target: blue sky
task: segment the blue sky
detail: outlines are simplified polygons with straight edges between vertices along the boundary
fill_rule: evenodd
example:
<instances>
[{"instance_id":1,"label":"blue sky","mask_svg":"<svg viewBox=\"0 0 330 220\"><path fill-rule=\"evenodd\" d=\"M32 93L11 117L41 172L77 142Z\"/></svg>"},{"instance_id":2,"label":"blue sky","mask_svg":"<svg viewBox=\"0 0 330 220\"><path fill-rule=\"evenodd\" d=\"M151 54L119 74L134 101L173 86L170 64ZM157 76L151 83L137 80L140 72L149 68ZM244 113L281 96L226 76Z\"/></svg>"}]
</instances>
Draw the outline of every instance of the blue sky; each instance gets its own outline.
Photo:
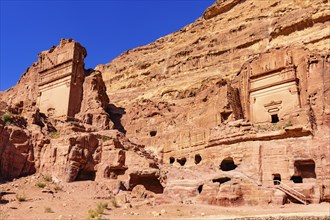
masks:
<instances>
[{"instance_id":1,"label":"blue sky","mask_svg":"<svg viewBox=\"0 0 330 220\"><path fill-rule=\"evenodd\" d=\"M85 60L85 68L93 68L98 64L107 63L126 50L150 43L161 37L178 30L200 17L208 6L216 0L143 0L75 1L56 0L48 1L30 1L0 0L1 4L1 33L0 91L6 90L16 84L20 77L31 64L36 61L38 53L58 44L61 38L72 38L82 44L87 50L88 54Z\"/></svg>"}]
</instances>

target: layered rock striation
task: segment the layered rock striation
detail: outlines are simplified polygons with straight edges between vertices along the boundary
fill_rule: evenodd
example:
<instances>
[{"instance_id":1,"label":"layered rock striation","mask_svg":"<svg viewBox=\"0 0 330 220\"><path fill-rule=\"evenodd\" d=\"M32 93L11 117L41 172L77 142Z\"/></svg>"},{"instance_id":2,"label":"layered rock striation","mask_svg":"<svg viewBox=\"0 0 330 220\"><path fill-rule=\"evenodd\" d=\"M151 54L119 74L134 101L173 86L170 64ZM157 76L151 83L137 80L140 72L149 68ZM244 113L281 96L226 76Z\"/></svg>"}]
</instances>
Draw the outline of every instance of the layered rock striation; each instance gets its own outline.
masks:
<instances>
[{"instance_id":1,"label":"layered rock striation","mask_svg":"<svg viewBox=\"0 0 330 220\"><path fill-rule=\"evenodd\" d=\"M108 94L115 105L125 108L127 113L122 118L128 137L138 137L142 143L157 147L183 145L186 140L179 140L178 135L189 136L189 127L195 130L201 129L206 132L220 122L220 111L227 103L217 95L211 96L224 88L220 86L227 80L233 80L235 76L240 73L243 64L272 49L288 47L294 45L310 51L319 51L320 55L326 57L329 49L329 6L327 2L321 1L252 1L228 1L218 1L205 11L204 15L193 23L172 34L163 37L148 45L127 51L109 63L97 67L103 74ZM162 137L155 145L152 141L158 137L151 137L149 132L156 129L153 127L158 127ZM141 112L145 109L152 111L152 117L135 115L135 112ZM171 111L163 109L154 109L158 105L171 106ZM219 88L212 88L217 84Z\"/></svg>"},{"instance_id":2,"label":"layered rock striation","mask_svg":"<svg viewBox=\"0 0 330 220\"><path fill-rule=\"evenodd\" d=\"M206 10L203 16L179 31L161 38L150 44L127 51L109 63L97 66L95 70L84 70L82 61L87 52L79 44L71 40L61 40L60 45L40 54L38 61L25 72L17 85L1 94L0 113L10 115L0 120L0 176L9 179L36 173L50 173L56 181L66 181L89 180L106 182L115 194L129 193L132 198L153 198L160 203L175 201L224 205L282 204L287 202L306 203L317 203L330 200L330 148L329 144L330 108L330 40L330 19L329 2L320 0L306 1L284 1L222 0L216 2ZM39 101L46 87L49 94L61 87L69 101L66 107L45 98L41 109ZM41 76L52 78L46 86L42 84ZM76 91L79 98L71 103L70 98ZM60 51L72 48L64 57ZM58 109L64 109L67 114L57 114ZM78 60L79 65L72 64L72 60ZM63 71L59 67L69 68Z\"/></svg>"},{"instance_id":3,"label":"layered rock striation","mask_svg":"<svg viewBox=\"0 0 330 220\"><path fill-rule=\"evenodd\" d=\"M109 196L118 194L122 190L129 192L137 185L145 185L145 190L152 194L158 194L163 192L163 186L161 181L160 160L152 152L145 149L143 145L136 144L127 139L124 134L115 128L121 124L117 116L121 113L120 108L110 104L105 85L100 72L81 69L86 51L80 44L70 39L62 39L59 45L41 53L38 60L22 77L18 84L13 88L3 93L4 97L1 101L0 136L0 174L1 180L9 180L30 175L36 173L50 176L54 182L97 181L107 182ZM28 78L35 79L37 83L28 83ZM78 66L72 62L77 56ZM78 110L75 115L72 109ZM50 94L56 95L53 99ZM152 184L146 184L149 180ZM58 95L56 91L61 91ZM71 99L76 96L76 100Z\"/></svg>"},{"instance_id":4,"label":"layered rock striation","mask_svg":"<svg viewBox=\"0 0 330 220\"><path fill-rule=\"evenodd\" d=\"M214 188L211 198L222 197L216 204L227 204L221 194L222 184L234 186L240 185L238 203L266 203L257 199L262 190L267 201L285 201L273 196L274 185L277 179L306 194L312 201L324 201L329 199L329 176L323 173L329 172L329 140L329 54L330 18L329 3L325 1L244 1L228 0L217 1L207 9L201 18L172 34L163 37L150 44L127 51L109 63L96 68L103 73L108 94L115 105L124 108L126 113L121 118L128 137L154 151L171 167L165 193L180 197L183 201L202 196L203 192L201 188L212 183ZM240 176L238 181L229 173L222 173L220 168L214 170L218 178L208 177L210 171L202 171L208 167L217 167L229 157L238 165L235 170ZM182 171L189 173L201 166L201 171L182 177ZM228 178L232 180L221 183L212 180ZM199 164L195 163L195 157L203 159ZM189 198L182 198L181 190L187 194ZM306 174L300 169L308 169L312 174ZM301 149L310 153L304 155ZM258 184L252 187L250 182Z\"/></svg>"}]
</instances>

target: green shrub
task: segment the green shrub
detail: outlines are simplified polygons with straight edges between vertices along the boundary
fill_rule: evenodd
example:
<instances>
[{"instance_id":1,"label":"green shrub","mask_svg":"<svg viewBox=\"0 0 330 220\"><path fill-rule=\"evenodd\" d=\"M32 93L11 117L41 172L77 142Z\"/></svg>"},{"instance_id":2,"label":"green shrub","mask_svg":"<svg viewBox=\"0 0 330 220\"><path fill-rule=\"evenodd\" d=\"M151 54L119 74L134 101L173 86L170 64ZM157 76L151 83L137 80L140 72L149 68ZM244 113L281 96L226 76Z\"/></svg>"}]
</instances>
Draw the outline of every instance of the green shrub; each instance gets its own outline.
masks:
<instances>
[{"instance_id":1,"label":"green shrub","mask_svg":"<svg viewBox=\"0 0 330 220\"><path fill-rule=\"evenodd\" d=\"M22 202L26 201L27 199L25 195L23 194L24 195L18 194L16 194L16 197L17 201Z\"/></svg>"},{"instance_id":2,"label":"green shrub","mask_svg":"<svg viewBox=\"0 0 330 220\"><path fill-rule=\"evenodd\" d=\"M47 182L52 182L52 176L48 174L47 174L43 176L43 179Z\"/></svg>"},{"instance_id":3,"label":"green shrub","mask_svg":"<svg viewBox=\"0 0 330 220\"><path fill-rule=\"evenodd\" d=\"M60 137L60 133L58 132L50 132L49 134L50 138L55 139L59 138Z\"/></svg>"},{"instance_id":4,"label":"green shrub","mask_svg":"<svg viewBox=\"0 0 330 220\"><path fill-rule=\"evenodd\" d=\"M97 213L98 212L101 214L103 214L104 210L108 208L108 204L106 203L99 203L97 206L96 211L97 209Z\"/></svg>"},{"instance_id":5,"label":"green shrub","mask_svg":"<svg viewBox=\"0 0 330 220\"><path fill-rule=\"evenodd\" d=\"M99 213L97 213L97 211L93 209L90 209L88 212L88 219L100 219Z\"/></svg>"},{"instance_id":6,"label":"green shrub","mask_svg":"<svg viewBox=\"0 0 330 220\"><path fill-rule=\"evenodd\" d=\"M105 135L102 135L101 138L101 139L103 142L113 139Z\"/></svg>"},{"instance_id":7,"label":"green shrub","mask_svg":"<svg viewBox=\"0 0 330 220\"><path fill-rule=\"evenodd\" d=\"M104 210L108 208L108 204L106 203L100 203L98 204L96 209L90 209L88 212L88 219L99 220L103 219L102 218L102 214L104 213Z\"/></svg>"},{"instance_id":8,"label":"green shrub","mask_svg":"<svg viewBox=\"0 0 330 220\"><path fill-rule=\"evenodd\" d=\"M116 208L120 207L119 206L117 201L115 197L112 197L111 200L112 206Z\"/></svg>"},{"instance_id":9,"label":"green shrub","mask_svg":"<svg viewBox=\"0 0 330 220\"><path fill-rule=\"evenodd\" d=\"M54 187L54 190L57 192L62 190L62 187L60 185L56 184Z\"/></svg>"},{"instance_id":10,"label":"green shrub","mask_svg":"<svg viewBox=\"0 0 330 220\"><path fill-rule=\"evenodd\" d=\"M52 207L45 207L44 212L47 213L53 213L54 211L50 208Z\"/></svg>"},{"instance_id":11,"label":"green shrub","mask_svg":"<svg viewBox=\"0 0 330 220\"><path fill-rule=\"evenodd\" d=\"M290 119L289 121L285 123L284 128L288 127L293 126L293 124Z\"/></svg>"},{"instance_id":12,"label":"green shrub","mask_svg":"<svg viewBox=\"0 0 330 220\"><path fill-rule=\"evenodd\" d=\"M1 117L1 118L4 122L6 126L10 125L12 122L12 114L9 112L4 113Z\"/></svg>"},{"instance_id":13,"label":"green shrub","mask_svg":"<svg viewBox=\"0 0 330 220\"><path fill-rule=\"evenodd\" d=\"M44 188L46 185L46 184L42 182L38 182L37 181L36 186L40 188Z\"/></svg>"}]
</instances>

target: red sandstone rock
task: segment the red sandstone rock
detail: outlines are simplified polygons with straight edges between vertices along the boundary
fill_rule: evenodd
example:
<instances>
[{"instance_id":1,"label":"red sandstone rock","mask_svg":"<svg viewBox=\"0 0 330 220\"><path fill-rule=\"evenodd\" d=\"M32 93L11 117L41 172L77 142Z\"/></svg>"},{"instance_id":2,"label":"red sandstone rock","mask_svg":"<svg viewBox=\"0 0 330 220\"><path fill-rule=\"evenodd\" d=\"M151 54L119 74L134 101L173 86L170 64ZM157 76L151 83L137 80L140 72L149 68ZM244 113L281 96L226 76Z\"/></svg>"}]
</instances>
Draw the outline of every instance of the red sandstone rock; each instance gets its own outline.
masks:
<instances>
[{"instance_id":1,"label":"red sandstone rock","mask_svg":"<svg viewBox=\"0 0 330 220\"><path fill-rule=\"evenodd\" d=\"M106 88L102 79L102 75L100 73L96 72L91 75L85 78L83 90L83 98L81 106L80 113L76 117L82 120L83 123L91 125L98 130L110 129L112 126L110 122L109 114L106 111L109 103L109 99L106 93Z\"/></svg>"},{"instance_id":2,"label":"red sandstone rock","mask_svg":"<svg viewBox=\"0 0 330 220\"><path fill-rule=\"evenodd\" d=\"M30 139L31 138L27 131L15 126L5 126L4 128L0 128L0 166L1 176L5 178L12 179L21 176L31 175L35 172L33 147L32 143Z\"/></svg>"},{"instance_id":3,"label":"red sandstone rock","mask_svg":"<svg viewBox=\"0 0 330 220\"><path fill-rule=\"evenodd\" d=\"M0 94L0 114L10 111L13 115L13 125L5 125L0 119L0 176L9 179L31 174L35 172L51 175L55 181L95 180L106 184L108 194L118 195L123 204L134 197L142 197L150 191L156 202L180 201L184 203L205 203L221 205L250 205L274 203L281 204L287 199L293 202L302 202L301 197L289 197L288 193L302 193L309 202L330 201L330 157L329 152L330 98L329 21L328 4L321 0L288 2L284 1L252 1L225 0L217 2L204 12L204 16L179 31L159 39L154 43L128 51L107 64L98 66L96 72L84 77L83 62L86 51L80 44L71 40L62 40L59 45L41 53L38 61L25 72L16 86ZM54 82L58 85L55 90L62 93L62 78L69 84L62 95L71 102L65 107L51 101L41 104L39 91L49 88L47 83ZM72 60L79 61L77 65L71 63L68 67L77 70L61 72L56 67ZM55 74L47 77L49 81L41 80L50 69ZM278 186L288 185L290 191L283 194L283 189ZM61 50L68 52L68 56L61 57ZM65 115L58 115L58 109L64 110ZM47 104L53 104L51 108L44 108ZM70 100L75 94L79 98Z\"/></svg>"},{"instance_id":4,"label":"red sandstone rock","mask_svg":"<svg viewBox=\"0 0 330 220\"><path fill-rule=\"evenodd\" d=\"M236 5L239 3L245 1L243 0L218 0L204 12L203 17L205 20L209 19L218 15L226 12L230 10Z\"/></svg>"}]
</instances>

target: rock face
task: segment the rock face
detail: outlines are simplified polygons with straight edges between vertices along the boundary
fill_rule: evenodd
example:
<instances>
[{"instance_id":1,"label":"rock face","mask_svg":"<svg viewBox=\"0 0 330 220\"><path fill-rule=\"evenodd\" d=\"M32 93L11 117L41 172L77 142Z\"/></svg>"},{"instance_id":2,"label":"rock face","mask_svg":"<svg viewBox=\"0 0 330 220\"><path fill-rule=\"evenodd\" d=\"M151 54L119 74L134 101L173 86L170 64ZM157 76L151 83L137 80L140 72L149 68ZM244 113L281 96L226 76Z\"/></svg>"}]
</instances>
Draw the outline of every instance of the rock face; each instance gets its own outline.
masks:
<instances>
[{"instance_id":1,"label":"rock face","mask_svg":"<svg viewBox=\"0 0 330 220\"><path fill-rule=\"evenodd\" d=\"M18 85L2 94L6 96L13 96L7 103L1 100L0 137L0 177L8 180L37 173L50 175L54 181L59 182L64 181L69 182L87 180L107 182L112 195L117 195L122 189L129 193L135 186L142 185L150 193L163 193L163 186L160 180L160 161L152 152L145 150L144 146L133 143L126 138L124 134L112 128L121 124L117 116L121 114L120 108L110 105L101 73L89 70L83 70L83 76L79 68L83 65L83 57L86 53L85 49L78 43L70 39L61 41L59 45L39 54L39 61L35 63L33 68L24 75ZM60 90L63 86L61 80L68 81L68 87L65 91L63 102L68 104L67 106L57 103L61 96L54 100L42 101L43 97L43 92L48 91L46 96L50 99L49 94ZM15 92L25 88L21 85L29 77L45 83L41 86L25 85L32 90L26 91L31 99L27 99ZM73 61L77 55L79 62L72 63L72 59L66 60L68 56L64 56L64 60L59 60L59 56L64 53L73 55ZM70 67L69 75L61 68L64 64ZM52 105L53 113L49 112L45 105ZM57 63L47 56L57 57ZM47 80L42 81L45 73ZM71 100L76 95L77 100ZM64 116L60 112L64 112Z\"/></svg>"},{"instance_id":2,"label":"rock face","mask_svg":"<svg viewBox=\"0 0 330 220\"><path fill-rule=\"evenodd\" d=\"M35 173L34 154L31 136L27 131L21 128L17 127L6 127L0 120L0 157L1 161L0 164L1 176L5 178L11 179L20 176L26 176Z\"/></svg>"},{"instance_id":3,"label":"rock face","mask_svg":"<svg viewBox=\"0 0 330 220\"><path fill-rule=\"evenodd\" d=\"M159 39L151 44L128 51L107 64L98 66L95 70L85 70L77 89L79 96L78 110L64 119L39 108L40 86L43 58L30 67L15 87L1 94L0 111L2 115L10 113L10 119L0 119L0 176L9 179L31 174L35 172L51 174L56 181L94 180L106 182L113 193L122 201L152 198L156 202L180 201L184 203L204 203L220 205L232 205L281 204L287 201L304 203L330 201L330 148L329 144L330 108L330 60L329 3L325 1L283 1L223 0L216 2L197 20L179 31ZM77 44L66 40L43 54L57 54L65 44ZM54 70L52 78L56 81L63 73ZM80 55L87 54L79 46ZM14 170L9 166L15 164Z\"/></svg>"},{"instance_id":4,"label":"rock face","mask_svg":"<svg viewBox=\"0 0 330 220\"><path fill-rule=\"evenodd\" d=\"M44 51L38 55L39 73L39 80L38 91L39 89L37 104L41 111L47 113L47 116L69 118L73 118L80 110L82 99L82 86L84 79L84 59L87 54L86 50L80 44L69 39L68 40L62 39L59 46L53 46L49 51Z\"/></svg>"},{"instance_id":5,"label":"rock face","mask_svg":"<svg viewBox=\"0 0 330 220\"><path fill-rule=\"evenodd\" d=\"M146 158L139 153L144 151L138 146L128 141L118 132L108 130L98 133L87 133L68 136L59 137L44 143L40 148L40 162L37 167L38 172L52 174L53 178L60 181L65 180L69 182L80 180L113 180L113 182L122 182L128 190L131 183L135 186L132 182L130 175L138 175L139 170L143 170L146 174L153 173L156 180L159 175L159 171L155 168L149 166L156 161ZM136 167L137 163L140 166Z\"/></svg>"},{"instance_id":6,"label":"rock face","mask_svg":"<svg viewBox=\"0 0 330 220\"><path fill-rule=\"evenodd\" d=\"M83 85L83 92L84 90L83 97L84 97L82 101L80 113L77 117L81 119L85 124L88 124L97 129L102 130L108 129L111 127L110 122L109 115L106 111L109 103L109 99L106 93L106 88L104 82L103 82L101 73L92 73L92 75L86 77Z\"/></svg>"},{"instance_id":7,"label":"rock face","mask_svg":"<svg viewBox=\"0 0 330 220\"><path fill-rule=\"evenodd\" d=\"M219 178L232 178L226 184L240 185L240 193L232 193L240 196L236 203L264 203L257 198L261 191L269 197L265 200L273 201L272 190L278 191L275 187L273 179L281 179L282 182L302 191L306 187L323 193L307 194L313 200L329 200L329 175L323 174L329 171L329 144L329 72L330 18L329 3L321 0L309 1L252 1L219 0L206 10L202 18L174 33L161 38L148 45L127 51L109 63L97 67L103 74L108 94L115 105L124 108L126 113L122 117L122 123L128 137L159 154L163 161L173 166L178 166L186 172L200 166L206 167L213 166L217 167L227 158L232 158L241 177L239 181L232 176L221 174ZM201 185L215 189L212 198L220 198L218 204L227 204L220 195L222 186L207 178L207 172L201 170L199 174L181 176L182 172L173 169L173 176L167 178L167 184L164 192L180 198L184 201L203 196L203 192L199 195L197 190ZM314 174L304 179L301 175L303 184L294 182L299 169L311 170ZM195 163L195 156L201 156L201 162ZM263 190L263 186L273 186L271 190ZM298 163L304 163L304 168L294 166ZM184 191L190 197L181 198Z\"/></svg>"},{"instance_id":8,"label":"rock face","mask_svg":"<svg viewBox=\"0 0 330 220\"><path fill-rule=\"evenodd\" d=\"M235 6L240 3L244 1L245 0L224 0L222 1L217 1L204 12L203 17L206 20L210 19L216 16L226 12L230 10Z\"/></svg>"},{"instance_id":9,"label":"rock face","mask_svg":"<svg viewBox=\"0 0 330 220\"><path fill-rule=\"evenodd\" d=\"M298 1L228 1L218 1L205 12L204 17L208 14L213 14L206 19L201 18L183 28L179 31L161 38L148 45L127 51L109 63L97 67L103 74L108 94L113 104L125 108L126 113L121 119L129 138L138 137L140 142L148 146L156 148L163 147L170 151L181 146L194 144L199 141L205 141L208 131L220 122L222 117L220 113L227 105L226 97L228 93L226 87L222 86L226 80L233 80L241 71L243 65L268 51L295 45L308 51L315 51L326 60L329 47L329 16L328 3L321 0L304 2ZM149 134L157 127L158 131L156 137ZM308 52L304 52L306 57L300 59L308 59ZM157 105L169 106L164 109ZM192 140L188 141L189 135Z\"/></svg>"}]
</instances>

